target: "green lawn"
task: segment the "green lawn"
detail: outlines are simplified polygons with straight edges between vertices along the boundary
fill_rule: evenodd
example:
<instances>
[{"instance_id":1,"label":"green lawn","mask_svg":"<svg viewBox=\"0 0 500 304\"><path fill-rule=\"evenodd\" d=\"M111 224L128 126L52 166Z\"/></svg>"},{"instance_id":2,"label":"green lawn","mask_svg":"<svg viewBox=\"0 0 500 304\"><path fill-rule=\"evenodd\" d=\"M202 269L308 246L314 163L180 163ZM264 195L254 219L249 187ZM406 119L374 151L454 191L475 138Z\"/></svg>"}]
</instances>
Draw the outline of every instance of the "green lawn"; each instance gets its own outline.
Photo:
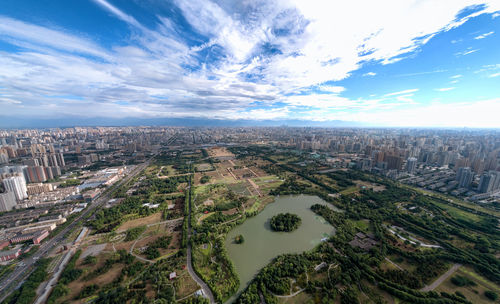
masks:
<instances>
[{"instance_id":1,"label":"green lawn","mask_svg":"<svg viewBox=\"0 0 500 304\"><path fill-rule=\"evenodd\" d=\"M467 299L473 303L498 303L498 301L494 302L491 301L484 296L484 291L489 290L496 291L498 294L500 291L500 287L492 282L482 277L475 272L470 268L461 266L456 273L441 284L435 291L440 292L454 293L458 291L464 295ZM469 286L459 287L451 282L451 278L457 275L464 276L475 282L477 286Z\"/></svg>"},{"instance_id":2,"label":"green lawn","mask_svg":"<svg viewBox=\"0 0 500 304\"><path fill-rule=\"evenodd\" d=\"M339 194L346 195L352 194L359 191L358 187L355 186L351 186L347 188L339 192L341 193Z\"/></svg>"},{"instance_id":3,"label":"green lawn","mask_svg":"<svg viewBox=\"0 0 500 304\"><path fill-rule=\"evenodd\" d=\"M424 189L403 184L399 185L403 187L409 188L418 192L428 195L432 197L436 197L448 201L446 200L451 200L452 202L453 203L469 208L486 213L493 215L497 217L500 217L500 212L498 211L483 207L476 204L470 203L451 196L446 195L429 191ZM451 207L450 205L446 204L446 205Z\"/></svg>"},{"instance_id":4,"label":"green lawn","mask_svg":"<svg viewBox=\"0 0 500 304\"><path fill-rule=\"evenodd\" d=\"M352 222L354 226L363 231L368 231L369 227L369 223L370 221L366 219L361 219L363 220L351 221Z\"/></svg>"}]
</instances>

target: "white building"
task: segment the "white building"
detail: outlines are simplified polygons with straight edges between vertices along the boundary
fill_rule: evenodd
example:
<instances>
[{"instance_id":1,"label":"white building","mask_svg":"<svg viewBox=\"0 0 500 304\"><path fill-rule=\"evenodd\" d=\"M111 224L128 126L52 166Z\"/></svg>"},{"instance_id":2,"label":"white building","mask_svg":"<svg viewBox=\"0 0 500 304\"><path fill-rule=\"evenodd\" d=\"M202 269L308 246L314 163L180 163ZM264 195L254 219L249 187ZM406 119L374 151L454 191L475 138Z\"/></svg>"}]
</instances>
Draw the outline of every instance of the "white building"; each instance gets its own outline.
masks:
<instances>
[{"instance_id":1,"label":"white building","mask_svg":"<svg viewBox=\"0 0 500 304\"><path fill-rule=\"evenodd\" d=\"M4 212L12 210L16 205L16 201L15 194L12 192L6 192L4 193L0 193L0 212Z\"/></svg>"},{"instance_id":2,"label":"white building","mask_svg":"<svg viewBox=\"0 0 500 304\"><path fill-rule=\"evenodd\" d=\"M15 196L18 201L22 201L22 200L27 198L28 197L27 193L27 189L26 182L24 178L24 176L13 176L3 180L3 184L6 190L13 192L14 192Z\"/></svg>"},{"instance_id":3,"label":"white building","mask_svg":"<svg viewBox=\"0 0 500 304\"><path fill-rule=\"evenodd\" d=\"M407 161L407 172L412 173L414 173L415 170L417 165L417 159L414 157L409 157Z\"/></svg>"}]
</instances>

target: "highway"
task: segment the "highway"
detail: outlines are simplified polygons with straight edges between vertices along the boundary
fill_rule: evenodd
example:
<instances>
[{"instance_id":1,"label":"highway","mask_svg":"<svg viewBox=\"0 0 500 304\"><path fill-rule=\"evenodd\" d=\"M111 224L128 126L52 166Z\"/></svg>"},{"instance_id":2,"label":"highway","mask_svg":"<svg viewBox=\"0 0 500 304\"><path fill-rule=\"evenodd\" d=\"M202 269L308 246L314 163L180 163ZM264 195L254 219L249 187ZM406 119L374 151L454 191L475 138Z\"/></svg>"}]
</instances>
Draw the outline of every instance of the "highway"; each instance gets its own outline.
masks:
<instances>
[{"instance_id":1,"label":"highway","mask_svg":"<svg viewBox=\"0 0 500 304\"><path fill-rule=\"evenodd\" d=\"M79 215L73 222L68 225L57 234L49 240L43 243L42 244L37 252L30 257L22 261L22 266L18 266L15 270L0 282L0 289L1 293L0 302L3 302L13 290L17 289L21 285L17 282L24 280L32 271L37 260L43 257L52 250L57 247L63 245L67 233L73 229L77 225L88 215L98 207L100 207L112 198L110 196L113 191L108 191L102 196L100 196L83 211ZM146 162L138 166L124 178L114 185L113 184L113 189L117 188L126 183L138 174L149 165L151 159L148 159Z\"/></svg>"}]
</instances>

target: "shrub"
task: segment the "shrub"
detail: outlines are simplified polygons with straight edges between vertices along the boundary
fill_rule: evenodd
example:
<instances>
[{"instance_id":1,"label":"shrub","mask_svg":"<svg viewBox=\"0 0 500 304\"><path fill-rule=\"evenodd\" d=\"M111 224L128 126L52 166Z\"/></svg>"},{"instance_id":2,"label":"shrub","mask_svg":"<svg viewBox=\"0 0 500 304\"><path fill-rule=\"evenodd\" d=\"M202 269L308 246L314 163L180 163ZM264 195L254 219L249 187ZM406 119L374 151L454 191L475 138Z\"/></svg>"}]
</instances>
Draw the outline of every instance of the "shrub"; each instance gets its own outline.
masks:
<instances>
[{"instance_id":1,"label":"shrub","mask_svg":"<svg viewBox=\"0 0 500 304\"><path fill-rule=\"evenodd\" d=\"M239 234L241 235L236 236L235 238L235 242L236 244L240 244L244 243L244 239L243 235Z\"/></svg>"},{"instance_id":2,"label":"shrub","mask_svg":"<svg viewBox=\"0 0 500 304\"><path fill-rule=\"evenodd\" d=\"M497 293L493 291L488 290L484 292L484 295L489 299L492 301L496 301L498 299L498 295Z\"/></svg>"}]
</instances>

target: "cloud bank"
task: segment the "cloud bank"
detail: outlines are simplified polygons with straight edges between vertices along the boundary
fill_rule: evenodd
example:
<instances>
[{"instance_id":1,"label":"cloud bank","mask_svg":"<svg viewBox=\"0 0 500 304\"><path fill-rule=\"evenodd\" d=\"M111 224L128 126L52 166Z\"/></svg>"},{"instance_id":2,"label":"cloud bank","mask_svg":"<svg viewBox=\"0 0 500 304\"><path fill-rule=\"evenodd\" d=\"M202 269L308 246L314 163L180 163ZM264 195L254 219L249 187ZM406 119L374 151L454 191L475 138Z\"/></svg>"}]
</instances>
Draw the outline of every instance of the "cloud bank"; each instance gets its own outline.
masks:
<instances>
[{"instance_id":1,"label":"cloud bank","mask_svg":"<svg viewBox=\"0 0 500 304\"><path fill-rule=\"evenodd\" d=\"M143 24L129 12L106 0L94 0L95 7L126 24L129 34L126 41L120 41L111 47L102 46L90 36L49 25L36 24L0 15L0 40L15 47L14 51L0 49L0 106L13 115L35 114L47 117L77 114L84 117L193 117L223 119L244 119L365 120L372 119L374 109L383 117L403 113L404 107L414 103L414 95L419 89L408 89L369 99L345 97L346 88L332 83L347 79L367 64L389 65L413 55L434 36L460 26L470 19L484 13L492 14L500 10L498 1L361 1L345 1L341 4L329 1L241 1L177 0L173 3L187 25L180 25L172 16L157 14L155 25ZM478 51L471 48L456 55L463 56ZM488 32L475 37L480 40L494 33ZM376 77L376 72L365 72L362 76ZM446 91L454 88L441 88L437 91Z\"/></svg>"}]
</instances>

